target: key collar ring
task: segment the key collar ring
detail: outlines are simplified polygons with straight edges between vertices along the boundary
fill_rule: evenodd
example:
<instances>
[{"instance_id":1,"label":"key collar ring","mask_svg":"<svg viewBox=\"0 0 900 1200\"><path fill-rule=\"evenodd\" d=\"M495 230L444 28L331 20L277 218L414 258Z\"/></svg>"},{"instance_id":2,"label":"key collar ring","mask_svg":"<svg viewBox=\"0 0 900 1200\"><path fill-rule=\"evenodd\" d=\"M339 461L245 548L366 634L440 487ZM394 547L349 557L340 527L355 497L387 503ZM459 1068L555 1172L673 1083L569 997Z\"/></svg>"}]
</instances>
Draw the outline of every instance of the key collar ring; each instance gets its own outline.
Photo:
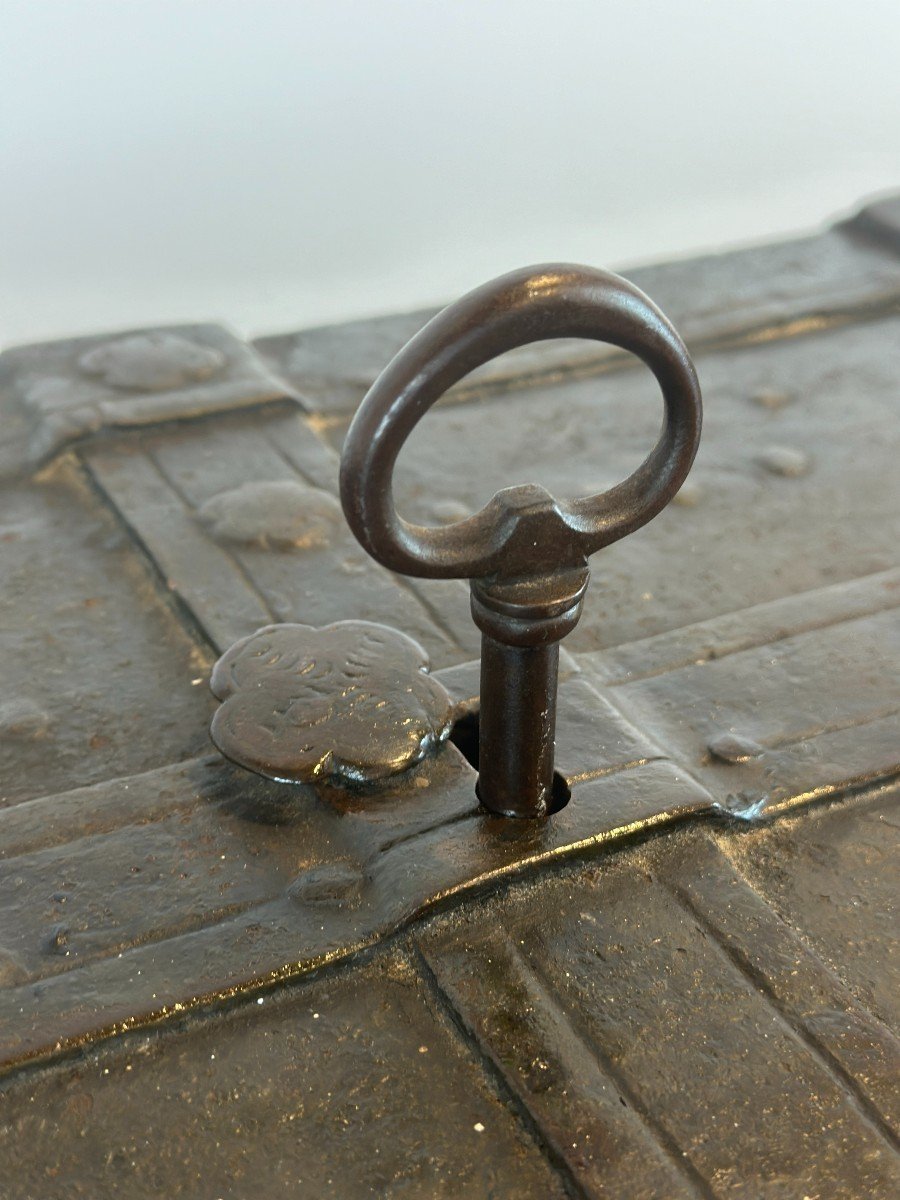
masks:
<instances>
[{"instance_id":1,"label":"key collar ring","mask_svg":"<svg viewBox=\"0 0 900 1200\"><path fill-rule=\"evenodd\" d=\"M584 566L589 555L636 530L661 511L677 492L692 465L699 441L702 418L699 384L685 345L669 321L636 286L610 272L568 264L548 264L520 269L479 287L438 314L391 361L368 392L350 426L343 451L340 476L341 499L349 526L366 550L384 566L404 574L423 577L485 579L501 574L504 579L533 576L549 569ZM499 491L476 515L447 527L435 528L409 523L395 511L392 488L393 469L403 444L426 412L449 388L478 367L505 352L540 340L575 337L613 344L638 356L654 373L664 398L664 416L659 440L644 461L627 479L601 494L562 503L534 484Z\"/></svg>"}]
</instances>

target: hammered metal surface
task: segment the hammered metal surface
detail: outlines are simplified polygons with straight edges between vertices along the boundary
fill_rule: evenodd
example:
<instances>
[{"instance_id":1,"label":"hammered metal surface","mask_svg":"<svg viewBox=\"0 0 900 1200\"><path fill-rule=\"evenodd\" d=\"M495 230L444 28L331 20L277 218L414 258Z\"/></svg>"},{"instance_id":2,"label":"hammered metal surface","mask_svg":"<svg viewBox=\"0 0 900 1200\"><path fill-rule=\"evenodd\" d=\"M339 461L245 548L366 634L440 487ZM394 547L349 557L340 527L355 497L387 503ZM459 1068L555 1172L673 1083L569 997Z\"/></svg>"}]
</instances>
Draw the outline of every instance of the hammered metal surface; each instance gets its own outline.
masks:
<instances>
[{"instance_id":1,"label":"hammered metal surface","mask_svg":"<svg viewBox=\"0 0 900 1200\"><path fill-rule=\"evenodd\" d=\"M463 921L448 919L418 937L424 956L459 1020L524 1108L536 1114L553 1150L566 1165L582 1194L610 1196L892 1196L900 1185L895 1090L900 1048L888 1029L854 994L872 972L880 976L887 933L883 892L860 913L859 925L869 937L853 960L838 952L839 975L806 944L831 924L832 903L840 898L834 882L806 872L794 886L808 904L796 935L796 907L785 919L770 902L771 875L764 870L751 887L732 860L743 861L745 838L735 833L712 839L696 833L663 839L581 872L524 890ZM847 814L831 809L749 837L780 865L804 856L809 841L834 856L845 846ZM848 862L859 891L880 887L881 864L864 850ZM877 820L893 806L880 800L856 810L856 820ZM895 826L881 831L886 841L896 850ZM810 886L825 893L811 904Z\"/></svg>"},{"instance_id":2,"label":"hammered metal surface","mask_svg":"<svg viewBox=\"0 0 900 1200\"><path fill-rule=\"evenodd\" d=\"M0 808L33 798L147 770L205 751L206 739L200 727L213 709L205 684L213 656L185 630L146 573L140 553L123 532L120 522L102 507L76 465L63 460L38 482L0 484L0 618L5 656L0 712Z\"/></svg>"},{"instance_id":3,"label":"hammered metal surface","mask_svg":"<svg viewBox=\"0 0 900 1200\"><path fill-rule=\"evenodd\" d=\"M0 394L13 427L0 436L0 476L23 465L17 454L33 465L52 456L68 443L111 428L151 425L169 419L182 419L259 406L292 395L290 389L270 372L252 349L224 328L210 325L190 325L33 345L11 349L0 355Z\"/></svg>"},{"instance_id":4,"label":"hammered metal surface","mask_svg":"<svg viewBox=\"0 0 900 1200\"><path fill-rule=\"evenodd\" d=\"M889 933L879 856L897 847L888 794L801 815L756 833L684 831L598 858L572 872L547 874L431 920L403 946L297 989L258 995L228 1014L185 1018L168 1032L132 1035L49 1069L8 1079L0 1090L0 1153L12 1197L146 1195L245 1194L247 1190L310 1189L325 1196L409 1195L750 1196L893 1197L900 1181L895 1110L900 1048L873 1005ZM849 850L854 893L874 895L854 912L854 954L828 942L847 889L836 872L823 879L817 857L841 858ZM858 822L869 822L873 836L854 852Z\"/></svg>"},{"instance_id":5,"label":"hammered metal surface","mask_svg":"<svg viewBox=\"0 0 900 1200\"><path fill-rule=\"evenodd\" d=\"M319 334L267 342L269 369L289 366L312 414L265 400L254 413L197 417L197 397L217 376L185 383L183 399L131 434L80 430L78 449L31 478L24 457L36 426L11 380L20 360L3 356L4 576L3 615L12 637L0 730L5 806L0 813L0 1196L23 1200L122 1194L244 1196L250 1191L325 1196L698 1196L892 1200L897 1193L896 872L898 517L896 312L900 291L895 202L821 237L654 269L639 278L688 333L709 399L696 485L650 527L600 557L576 655L564 655L557 756L574 800L540 826L478 813L473 768L453 742L379 791L269 784L203 753L209 667L217 652L272 621L374 620L398 627L424 646L463 719L477 709L477 667L465 588L452 583L404 583L369 562L328 514L343 423L391 339L405 340L403 320L320 338L316 372L286 354ZM465 442L467 479L490 457L492 471L533 472L526 427L540 431L551 487L623 474L653 432L654 406L622 359L590 362L551 347L430 414ZM447 521L475 506L453 461L425 446L397 490L401 511ZM30 385L63 376L49 347L29 361ZM320 513L304 533L298 487Z\"/></svg>"},{"instance_id":6,"label":"hammered metal surface","mask_svg":"<svg viewBox=\"0 0 900 1200\"><path fill-rule=\"evenodd\" d=\"M0 1156L6 1197L68 1197L201 1198L291 1195L317 1197L425 1196L441 1198L502 1196L562 1200L567 1190L540 1152L537 1138L503 1102L407 957L394 954L372 966L316 984L300 996L275 997L168 1038L147 1037L37 1079L26 1077L0 1095L3 1112L16 1114L10 1121L0 1116ZM432 1095L432 1103L408 1104L415 1093Z\"/></svg>"},{"instance_id":7,"label":"hammered metal surface","mask_svg":"<svg viewBox=\"0 0 900 1200\"><path fill-rule=\"evenodd\" d=\"M833 326L851 318L854 310L871 310L900 301L900 261L879 244L880 240L897 245L900 203L895 197L865 209L855 220L818 235L685 260L630 269L623 272L665 311L691 347L737 339L766 340ZM311 408L326 413L352 413L387 361L438 311L433 309L259 339L253 344L270 366L293 383ZM502 391L526 379L550 380L575 372L591 372L623 364L624 355L615 349L568 340L555 346L522 348L487 365L453 391L459 401L476 398L488 390Z\"/></svg>"},{"instance_id":8,"label":"hammered metal surface","mask_svg":"<svg viewBox=\"0 0 900 1200\"><path fill-rule=\"evenodd\" d=\"M671 504L653 522L595 556L582 619L566 643L572 652L595 650L896 565L897 463L900 447L898 379L900 375L900 317L892 316L799 337L694 355L705 399L704 436L689 479L691 504ZM474 513L497 488L533 480L558 497L572 498L607 488L636 468L657 433L661 412L654 381L636 369L595 378L566 377L551 386L537 384L487 397L481 402L434 410L410 438L397 466L394 484L398 511L411 520L432 520L432 506L453 500ZM789 379L792 398L779 409L759 405L755 396ZM805 471L773 469L765 462L777 447L794 463L796 454L809 460ZM328 426L328 434L338 447L345 425Z\"/></svg>"}]
</instances>

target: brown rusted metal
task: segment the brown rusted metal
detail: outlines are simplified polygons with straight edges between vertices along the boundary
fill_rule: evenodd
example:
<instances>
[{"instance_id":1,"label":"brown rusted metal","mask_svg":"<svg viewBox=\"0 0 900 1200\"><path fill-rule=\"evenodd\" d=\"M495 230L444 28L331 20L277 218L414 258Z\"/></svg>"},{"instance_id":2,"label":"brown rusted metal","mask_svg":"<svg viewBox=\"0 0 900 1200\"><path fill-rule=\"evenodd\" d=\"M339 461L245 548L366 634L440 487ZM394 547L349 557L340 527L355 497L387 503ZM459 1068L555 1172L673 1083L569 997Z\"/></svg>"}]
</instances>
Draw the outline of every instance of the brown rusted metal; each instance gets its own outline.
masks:
<instances>
[{"instance_id":1,"label":"brown rusted metal","mask_svg":"<svg viewBox=\"0 0 900 1200\"><path fill-rule=\"evenodd\" d=\"M391 569L417 577L471 579L471 612L482 633L479 798L488 809L509 816L542 817L553 807L553 759L559 643L577 624L589 577L588 556L639 528L661 511L681 487L696 454L702 421L700 389L690 356L672 325L646 296L628 281L604 271L564 263L524 268L483 285L437 315L390 362L366 396L348 431L341 464L341 499L351 528L368 553ZM417 423L446 390L474 370L507 351L551 338L583 338L612 344L638 356L652 369L663 395L664 417L658 442L636 472L604 493L563 503L532 483L501 490L479 513L443 529L412 525L397 514L393 504L392 475L400 450Z\"/></svg>"}]
</instances>

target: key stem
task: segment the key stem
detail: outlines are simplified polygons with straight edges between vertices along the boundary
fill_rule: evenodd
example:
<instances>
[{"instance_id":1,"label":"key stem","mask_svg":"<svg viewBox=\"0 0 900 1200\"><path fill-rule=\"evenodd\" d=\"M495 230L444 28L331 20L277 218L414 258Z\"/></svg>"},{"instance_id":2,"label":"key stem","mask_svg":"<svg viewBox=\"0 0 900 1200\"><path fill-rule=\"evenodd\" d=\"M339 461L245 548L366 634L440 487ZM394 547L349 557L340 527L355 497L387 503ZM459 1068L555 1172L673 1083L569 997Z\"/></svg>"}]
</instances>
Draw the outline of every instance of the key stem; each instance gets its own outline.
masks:
<instances>
[{"instance_id":1,"label":"key stem","mask_svg":"<svg viewBox=\"0 0 900 1200\"><path fill-rule=\"evenodd\" d=\"M482 638L478 794L484 806L501 815L532 818L546 816L551 803L553 786L559 643L524 647L503 644L484 632Z\"/></svg>"}]
</instances>

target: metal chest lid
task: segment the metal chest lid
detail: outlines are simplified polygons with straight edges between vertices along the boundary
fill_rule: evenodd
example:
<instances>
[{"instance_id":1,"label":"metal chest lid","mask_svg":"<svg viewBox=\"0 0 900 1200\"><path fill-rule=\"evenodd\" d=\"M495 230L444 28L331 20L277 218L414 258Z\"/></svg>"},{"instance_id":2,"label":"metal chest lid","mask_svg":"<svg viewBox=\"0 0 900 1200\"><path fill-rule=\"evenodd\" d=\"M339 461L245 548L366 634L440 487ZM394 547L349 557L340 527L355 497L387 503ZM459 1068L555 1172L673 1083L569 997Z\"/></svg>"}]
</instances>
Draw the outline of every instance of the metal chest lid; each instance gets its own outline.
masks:
<instances>
[{"instance_id":1,"label":"metal chest lid","mask_svg":"<svg viewBox=\"0 0 900 1200\"><path fill-rule=\"evenodd\" d=\"M463 583L400 578L371 562L349 535L336 498L338 451L353 411L381 367L430 314L421 313L245 342L210 324L108 335L10 350L0 358L4 683L0 706L0 1175L2 1195L241 1195L304 1188L314 1195L896 1195L896 1052L889 857L898 824L890 806L899 770L898 390L900 338L900 201L892 200L816 236L627 273L673 318L696 359L706 402L704 445L677 502L643 530L599 554L583 618L564 648L556 760L573 799L546 822L513 822L479 812L467 736L478 707L477 637ZM341 620L378 622L413 636L454 701L455 738L378 788L271 784L226 763L208 744L210 666L232 643L275 621L323 627ZM659 421L653 383L615 349L569 341L512 352L459 384L414 434L397 470L397 505L427 524L456 520L524 476L563 496L604 490L639 463Z\"/></svg>"}]
</instances>

